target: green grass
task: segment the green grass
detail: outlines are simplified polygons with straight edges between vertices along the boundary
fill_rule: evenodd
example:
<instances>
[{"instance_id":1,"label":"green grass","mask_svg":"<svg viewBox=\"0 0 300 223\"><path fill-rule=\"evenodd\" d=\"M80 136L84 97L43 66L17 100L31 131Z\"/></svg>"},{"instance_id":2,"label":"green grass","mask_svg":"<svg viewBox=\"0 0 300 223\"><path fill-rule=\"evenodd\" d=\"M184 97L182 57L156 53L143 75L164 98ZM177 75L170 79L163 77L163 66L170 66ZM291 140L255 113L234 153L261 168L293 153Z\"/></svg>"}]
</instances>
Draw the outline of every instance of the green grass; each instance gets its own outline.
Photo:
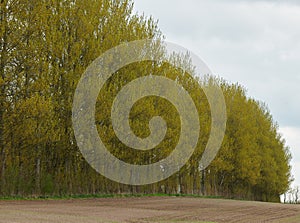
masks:
<instances>
[{"instance_id":1,"label":"green grass","mask_svg":"<svg viewBox=\"0 0 300 223\"><path fill-rule=\"evenodd\" d=\"M203 221L183 220L174 219L172 220L173 219L163 220L164 219L157 220L159 219L154 220L153 218L153 220L149 219L145 219L145 220L141 222L146 223L217 223L215 222L207 221Z\"/></svg>"},{"instance_id":2,"label":"green grass","mask_svg":"<svg viewBox=\"0 0 300 223\"><path fill-rule=\"evenodd\" d=\"M184 221L172 220L168 220L166 221L152 222L150 223L216 223L214 222L208 222L204 221L206 222L202 221Z\"/></svg>"},{"instance_id":3,"label":"green grass","mask_svg":"<svg viewBox=\"0 0 300 223\"><path fill-rule=\"evenodd\" d=\"M220 199L224 197L218 196L203 196L192 194L161 194L157 193L155 194L85 194L65 195L59 195L61 196L55 195L50 195L30 196L4 196L0 197L0 200L43 200L47 199L49 200L70 199L79 199L100 198L115 198L136 197L190 197L203 198Z\"/></svg>"},{"instance_id":4,"label":"green grass","mask_svg":"<svg viewBox=\"0 0 300 223\"><path fill-rule=\"evenodd\" d=\"M217 223L215 222L197 221L184 221L172 220L169 220L165 221L149 221L149 223Z\"/></svg>"}]
</instances>

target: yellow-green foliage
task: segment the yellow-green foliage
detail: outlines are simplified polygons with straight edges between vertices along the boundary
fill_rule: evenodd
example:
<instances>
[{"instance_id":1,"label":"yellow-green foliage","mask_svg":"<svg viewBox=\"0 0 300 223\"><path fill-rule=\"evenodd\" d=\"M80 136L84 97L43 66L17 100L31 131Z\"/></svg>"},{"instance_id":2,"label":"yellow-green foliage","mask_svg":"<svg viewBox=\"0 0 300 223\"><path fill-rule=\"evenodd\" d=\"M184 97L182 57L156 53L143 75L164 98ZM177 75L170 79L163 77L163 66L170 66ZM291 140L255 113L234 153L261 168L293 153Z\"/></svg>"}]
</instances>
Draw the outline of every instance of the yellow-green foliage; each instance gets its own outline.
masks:
<instances>
[{"instance_id":1,"label":"yellow-green foliage","mask_svg":"<svg viewBox=\"0 0 300 223\"><path fill-rule=\"evenodd\" d=\"M279 195L287 190L290 182L290 155L266 106L252 99L247 98L243 89L238 85L232 85L212 77L199 78L193 77L192 67L188 56L175 56L171 58L178 64L184 64L191 73L172 67L168 63L147 61L129 65L123 68L113 75L100 92L96 106L96 124L101 138L113 154L124 161L137 164L146 164L155 162L167 156L176 145L180 132L180 121L176 109L167 100L156 97L147 97L137 102L130 113L130 124L136 136L145 137L149 135L148 123L151 117L158 115L163 117L169 126L165 139L155 148L149 151L136 151L123 145L114 134L110 118L110 109L115 96L121 88L135 78L150 74L161 75L177 81L189 92L197 107L201 126L197 148L189 161L178 173L159 183L138 187L123 185L113 182L98 174L87 164L77 147L72 128L71 113L74 92L81 75L90 63L105 51L124 42L146 38L163 39L156 22L152 19L132 13L133 3L129 0L38 0L2 0L0 11L1 26L0 31L0 89L0 194L5 195L104 193L136 192L141 193L201 193L260 200L277 200ZM211 124L210 109L205 95L198 84L207 85L213 84L220 86L223 90L227 106L228 121L226 133L221 149L212 164L204 172L198 172L199 160L207 142ZM156 49L163 59L164 51L159 44Z\"/></svg>"}]
</instances>

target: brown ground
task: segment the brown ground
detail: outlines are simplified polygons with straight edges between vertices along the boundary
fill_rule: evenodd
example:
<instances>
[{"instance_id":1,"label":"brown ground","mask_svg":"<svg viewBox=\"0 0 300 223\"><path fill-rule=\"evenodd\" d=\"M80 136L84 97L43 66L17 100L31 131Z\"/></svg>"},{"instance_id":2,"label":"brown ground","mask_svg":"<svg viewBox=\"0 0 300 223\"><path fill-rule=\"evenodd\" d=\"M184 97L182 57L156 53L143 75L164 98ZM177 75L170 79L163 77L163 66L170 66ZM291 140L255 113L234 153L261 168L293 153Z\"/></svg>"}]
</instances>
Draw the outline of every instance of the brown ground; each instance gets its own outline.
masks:
<instances>
[{"instance_id":1,"label":"brown ground","mask_svg":"<svg viewBox=\"0 0 300 223\"><path fill-rule=\"evenodd\" d=\"M74 223L115 222L128 222L141 223L147 222L151 223L156 222L192 223L201 222L293 222L297 223L300 222L300 205L290 205L243 201L237 201L217 199L211 199L179 197L144 197L140 198L118 198L84 199L62 200L45 200L23 201L0 201L0 223L36 223L45 222L66 223L70 222Z\"/></svg>"}]
</instances>

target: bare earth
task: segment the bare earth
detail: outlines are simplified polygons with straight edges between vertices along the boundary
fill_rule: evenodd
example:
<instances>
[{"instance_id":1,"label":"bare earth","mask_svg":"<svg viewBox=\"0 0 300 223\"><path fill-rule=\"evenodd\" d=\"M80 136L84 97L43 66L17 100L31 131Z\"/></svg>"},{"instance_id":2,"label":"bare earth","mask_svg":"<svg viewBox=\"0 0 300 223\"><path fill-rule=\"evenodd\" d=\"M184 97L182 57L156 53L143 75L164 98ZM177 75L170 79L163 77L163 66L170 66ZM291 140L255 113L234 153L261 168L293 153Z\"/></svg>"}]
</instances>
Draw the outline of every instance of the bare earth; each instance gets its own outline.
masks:
<instances>
[{"instance_id":1,"label":"bare earth","mask_svg":"<svg viewBox=\"0 0 300 223\"><path fill-rule=\"evenodd\" d=\"M157 222L195 223L198 222L293 222L297 223L300 222L300 205L290 205L242 201L237 201L217 199L211 199L180 197L143 197L139 198L112 198L90 199L52 200L14 201L0 201L0 223L38 223L51 222L71 223L119 222L150 223Z\"/></svg>"}]
</instances>

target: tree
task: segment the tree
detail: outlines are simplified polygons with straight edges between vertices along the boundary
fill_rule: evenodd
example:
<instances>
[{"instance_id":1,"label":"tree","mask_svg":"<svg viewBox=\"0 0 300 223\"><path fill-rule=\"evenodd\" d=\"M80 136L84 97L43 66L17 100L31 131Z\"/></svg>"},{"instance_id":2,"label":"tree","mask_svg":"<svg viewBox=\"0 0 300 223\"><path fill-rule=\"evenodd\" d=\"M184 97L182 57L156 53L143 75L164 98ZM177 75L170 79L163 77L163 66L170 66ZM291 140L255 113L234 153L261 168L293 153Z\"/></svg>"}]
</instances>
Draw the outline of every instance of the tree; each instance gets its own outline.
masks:
<instances>
[{"instance_id":1,"label":"tree","mask_svg":"<svg viewBox=\"0 0 300 223\"><path fill-rule=\"evenodd\" d=\"M268 201L277 201L278 197L287 190L291 181L289 162L291 158L289 151L278 132L278 128L266 106L246 96L245 90L239 84L228 84L223 80L213 77L200 78L195 76L192 63L189 55L172 55L170 63L163 62L166 57L165 49L160 43L163 37L154 20L133 13L133 2L128 0L66 0L62 1L1 0L0 15L1 24L0 37L0 173L0 195L34 195L88 193L199 193ZM100 136L113 155L127 162L137 164L147 164L156 162L168 156L174 149L179 139L181 126L180 118L176 109L170 102L162 98L151 96L139 100L133 107L130 113L130 126L135 134L140 137L147 137L150 133L148 126L150 118L160 116L166 121L168 128L165 138L158 146L148 151L137 151L127 147L117 137L113 130L110 115L111 107L115 97L121 88L136 78L150 74L164 76L182 85L192 98L198 110L200 123L199 141L191 158L179 172L161 182L150 185L135 187L114 182L100 175L88 165L81 154L76 144L71 122L73 97L78 82L82 74L90 63L107 50L122 43L147 38L156 41L152 50L160 56L158 61L145 61L128 65L113 74L100 92L96 105L96 125ZM216 158L206 170L199 171L199 163L209 137L211 125L211 109L204 93L200 86L212 86L219 86L223 90L227 106L228 121L224 141ZM176 64L185 69L176 68L170 64ZM116 58L111 58L112 63Z\"/></svg>"}]
</instances>

